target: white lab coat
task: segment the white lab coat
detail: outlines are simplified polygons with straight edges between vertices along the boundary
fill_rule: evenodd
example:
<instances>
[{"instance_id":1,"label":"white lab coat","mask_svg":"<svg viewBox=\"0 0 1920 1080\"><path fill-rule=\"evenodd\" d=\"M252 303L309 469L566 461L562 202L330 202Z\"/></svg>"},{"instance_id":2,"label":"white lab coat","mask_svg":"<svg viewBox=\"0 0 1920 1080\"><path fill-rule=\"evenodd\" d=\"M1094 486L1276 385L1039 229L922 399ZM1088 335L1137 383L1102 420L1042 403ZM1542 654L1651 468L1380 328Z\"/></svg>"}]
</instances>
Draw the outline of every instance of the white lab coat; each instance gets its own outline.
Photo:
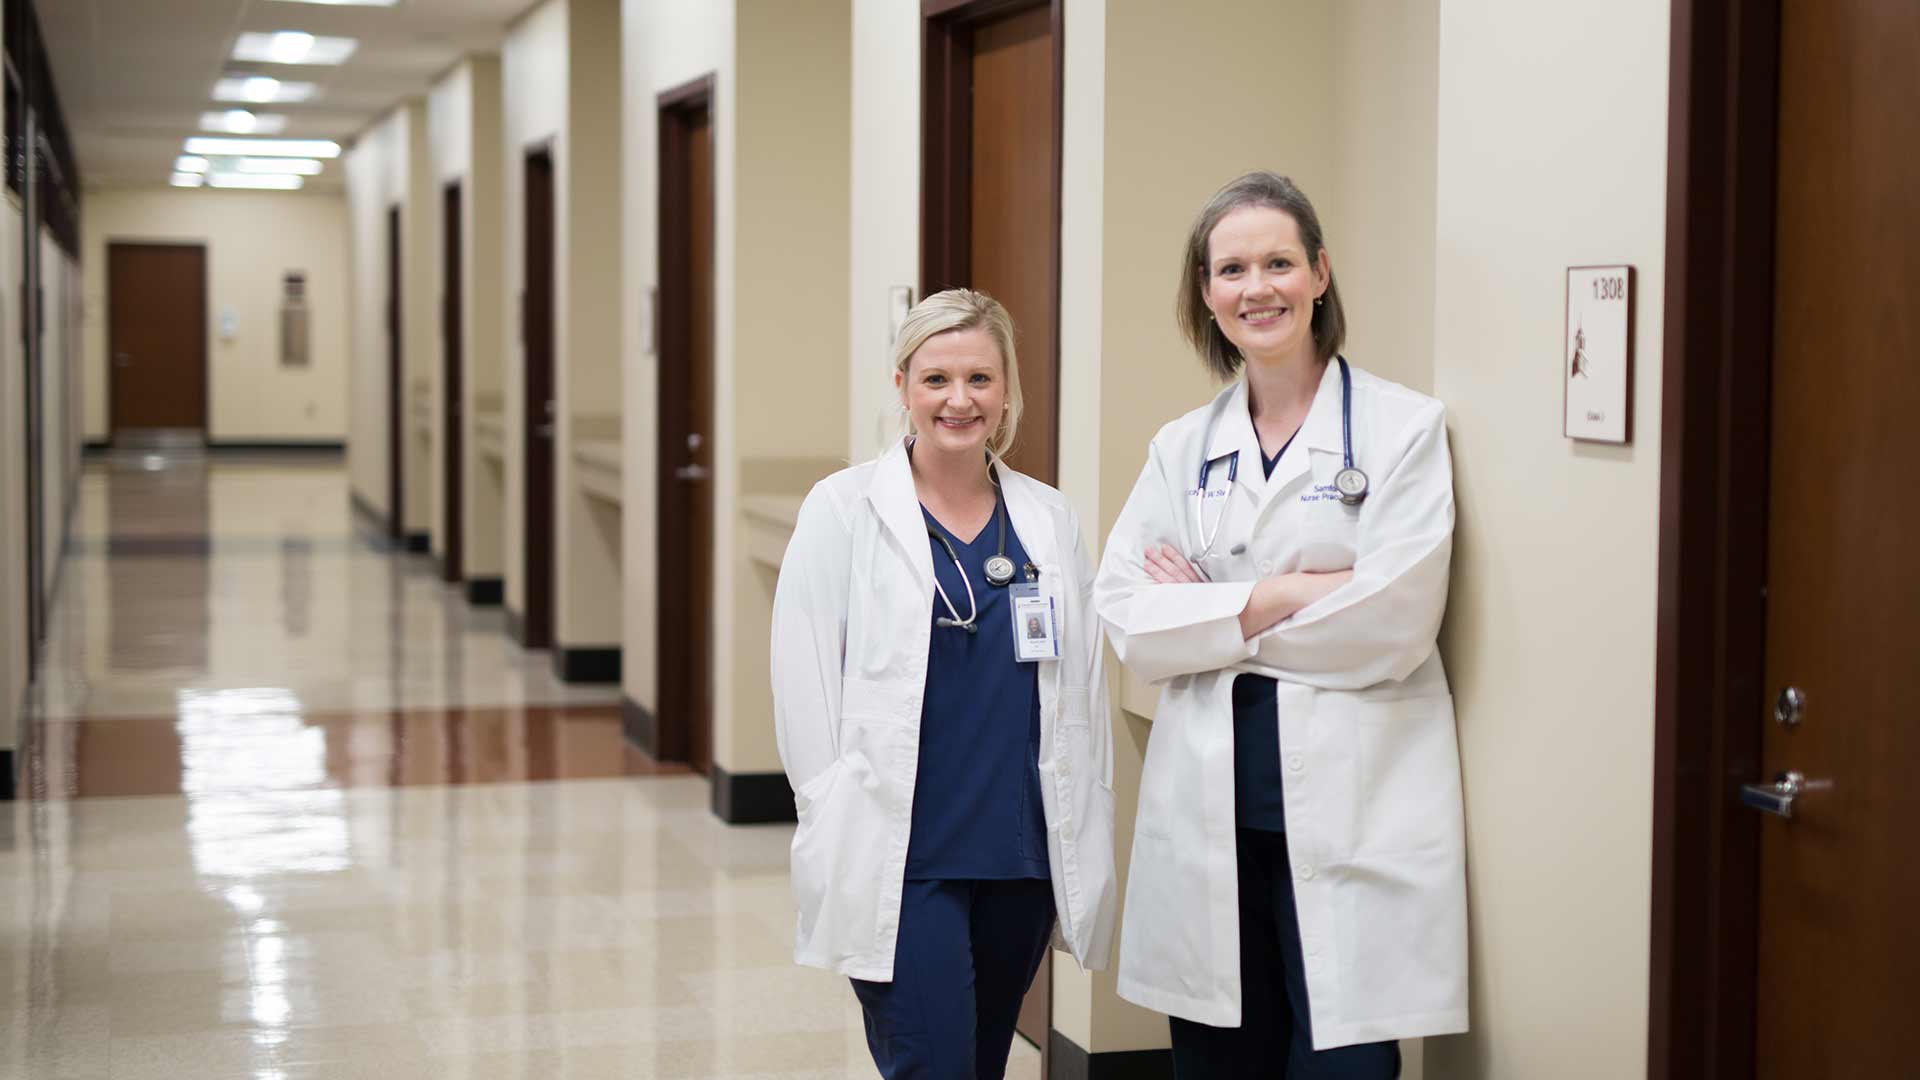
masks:
<instances>
[{"instance_id":1,"label":"white lab coat","mask_svg":"<svg viewBox=\"0 0 1920 1080\"><path fill-rule=\"evenodd\" d=\"M1159 432L1107 545L1096 583L1096 605L1120 658L1132 671L1163 686L1145 758L1120 949L1118 993L1142 1006L1213 1026L1241 1025L1232 682L1243 671L1277 678L1279 741L1289 842L1315 1049L1463 1031L1467 1028L1466 918L1461 787L1452 700L1435 642L1447 595L1454 507L1443 409L1437 401L1354 368L1351 423L1355 464L1371 477L1371 493L1359 508L1342 505L1331 485L1343 462L1339 364L1329 363L1306 420L1269 479L1263 477L1244 378ZM1252 640L1244 640L1237 622L1257 578L1293 570L1354 570L1351 582ZM1192 558L1200 549L1192 518L1201 462L1213 458L1209 490L1225 488L1227 453L1241 452L1232 495L1208 501L1206 525L1230 502L1211 554L1201 562L1209 583L1156 585L1141 568L1145 546L1167 542Z\"/></svg>"},{"instance_id":2,"label":"white lab coat","mask_svg":"<svg viewBox=\"0 0 1920 1080\"><path fill-rule=\"evenodd\" d=\"M815 486L805 500L781 567L772 617L772 681L779 752L797 801L798 825L791 848L792 882L798 911L795 960L863 980L891 981L918 765L919 736L935 596L931 546L902 440L879 459L835 473ZM1091 970L1106 966L1116 915L1109 715L1099 631L1091 604L1092 564L1074 513L1058 491L1002 466L998 469L1011 523L1060 615L1061 660L1039 662L1040 777L1057 923L1055 941Z\"/></svg>"}]
</instances>

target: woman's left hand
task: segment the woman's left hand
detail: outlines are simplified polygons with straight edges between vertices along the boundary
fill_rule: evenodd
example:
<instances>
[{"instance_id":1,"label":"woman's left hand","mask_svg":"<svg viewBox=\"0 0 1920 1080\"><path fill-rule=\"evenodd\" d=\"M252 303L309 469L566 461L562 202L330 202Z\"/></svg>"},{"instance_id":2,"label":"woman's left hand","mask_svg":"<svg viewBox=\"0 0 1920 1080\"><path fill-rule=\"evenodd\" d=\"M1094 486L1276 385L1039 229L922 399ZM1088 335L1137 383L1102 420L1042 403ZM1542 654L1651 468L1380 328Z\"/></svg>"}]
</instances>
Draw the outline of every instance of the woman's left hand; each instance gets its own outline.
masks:
<instances>
[{"instance_id":1,"label":"woman's left hand","mask_svg":"<svg viewBox=\"0 0 1920 1080\"><path fill-rule=\"evenodd\" d=\"M1146 548L1143 568L1156 583L1201 583L1207 581L1183 554L1170 545L1154 545Z\"/></svg>"}]
</instances>

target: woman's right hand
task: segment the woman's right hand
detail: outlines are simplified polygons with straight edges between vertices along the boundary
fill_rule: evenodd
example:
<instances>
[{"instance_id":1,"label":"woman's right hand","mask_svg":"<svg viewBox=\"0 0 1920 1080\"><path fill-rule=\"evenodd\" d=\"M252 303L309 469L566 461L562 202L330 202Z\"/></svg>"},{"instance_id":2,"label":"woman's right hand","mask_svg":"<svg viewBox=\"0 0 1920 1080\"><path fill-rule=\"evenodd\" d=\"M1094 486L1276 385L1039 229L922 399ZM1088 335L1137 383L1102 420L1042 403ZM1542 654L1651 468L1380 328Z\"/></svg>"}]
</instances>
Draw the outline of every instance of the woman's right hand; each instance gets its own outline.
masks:
<instances>
[{"instance_id":1,"label":"woman's right hand","mask_svg":"<svg viewBox=\"0 0 1920 1080\"><path fill-rule=\"evenodd\" d=\"M1347 569L1333 572L1296 572L1265 578L1257 582L1239 618L1243 637L1250 640L1280 622L1337 590L1352 580L1353 570Z\"/></svg>"}]
</instances>

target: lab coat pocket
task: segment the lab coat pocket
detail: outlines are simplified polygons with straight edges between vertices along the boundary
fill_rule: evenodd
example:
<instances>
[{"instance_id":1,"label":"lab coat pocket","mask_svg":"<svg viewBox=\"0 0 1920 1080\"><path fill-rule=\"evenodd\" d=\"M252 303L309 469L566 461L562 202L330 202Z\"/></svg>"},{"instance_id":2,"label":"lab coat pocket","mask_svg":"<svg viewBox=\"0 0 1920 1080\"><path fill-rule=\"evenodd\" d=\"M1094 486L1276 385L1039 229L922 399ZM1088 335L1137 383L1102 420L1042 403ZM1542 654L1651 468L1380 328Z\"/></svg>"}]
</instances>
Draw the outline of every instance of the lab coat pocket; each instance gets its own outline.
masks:
<instances>
[{"instance_id":1,"label":"lab coat pocket","mask_svg":"<svg viewBox=\"0 0 1920 1080\"><path fill-rule=\"evenodd\" d=\"M1380 696L1358 695L1354 703L1360 755L1360 851L1369 854L1420 851L1458 842L1461 799L1457 746L1450 695L1394 696L1390 691Z\"/></svg>"},{"instance_id":2,"label":"lab coat pocket","mask_svg":"<svg viewBox=\"0 0 1920 1080\"><path fill-rule=\"evenodd\" d=\"M917 771L917 721L921 705L916 688L902 682L879 682L850 678L843 679L841 740L842 759L857 753L871 766L862 781L884 802L910 802L910 784Z\"/></svg>"},{"instance_id":3,"label":"lab coat pocket","mask_svg":"<svg viewBox=\"0 0 1920 1080\"><path fill-rule=\"evenodd\" d=\"M1302 518L1300 570L1314 572L1329 572L1353 568L1357 557L1358 529L1360 507L1342 504L1334 486L1334 477L1344 466L1344 457L1340 452L1309 448L1311 484L1299 497Z\"/></svg>"}]
</instances>

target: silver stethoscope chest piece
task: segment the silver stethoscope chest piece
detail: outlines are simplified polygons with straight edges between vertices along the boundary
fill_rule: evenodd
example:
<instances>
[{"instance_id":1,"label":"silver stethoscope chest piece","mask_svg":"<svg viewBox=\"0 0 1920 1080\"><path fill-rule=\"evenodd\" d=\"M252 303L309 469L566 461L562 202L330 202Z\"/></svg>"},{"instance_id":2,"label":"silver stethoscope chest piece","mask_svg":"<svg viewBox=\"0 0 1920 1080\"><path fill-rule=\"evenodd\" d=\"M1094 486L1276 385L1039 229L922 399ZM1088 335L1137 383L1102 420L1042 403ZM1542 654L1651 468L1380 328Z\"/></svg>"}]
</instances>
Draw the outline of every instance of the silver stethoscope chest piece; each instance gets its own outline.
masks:
<instances>
[{"instance_id":1,"label":"silver stethoscope chest piece","mask_svg":"<svg viewBox=\"0 0 1920 1080\"><path fill-rule=\"evenodd\" d=\"M1339 471L1334 478L1334 485L1341 502L1346 505L1359 505L1366 497L1369 487L1369 481L1365 473L1357 468L1349 467Z\"/></svg>"},{"instance_id":2,"label":"silver stethoscope chest piece","mask_svg":"<svg viewBox=\"0 0 1920 1080\"><path fill-rule=\"evenodd\" d=\"M995 586L1004 587L1012 581L1015 573L1015 567L1012 559L1002 554L996 554L985 560L983 568L985 576L989 583Z\"/></svg>"}]
</instances>

